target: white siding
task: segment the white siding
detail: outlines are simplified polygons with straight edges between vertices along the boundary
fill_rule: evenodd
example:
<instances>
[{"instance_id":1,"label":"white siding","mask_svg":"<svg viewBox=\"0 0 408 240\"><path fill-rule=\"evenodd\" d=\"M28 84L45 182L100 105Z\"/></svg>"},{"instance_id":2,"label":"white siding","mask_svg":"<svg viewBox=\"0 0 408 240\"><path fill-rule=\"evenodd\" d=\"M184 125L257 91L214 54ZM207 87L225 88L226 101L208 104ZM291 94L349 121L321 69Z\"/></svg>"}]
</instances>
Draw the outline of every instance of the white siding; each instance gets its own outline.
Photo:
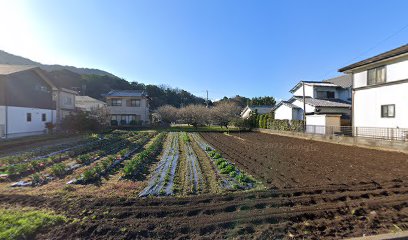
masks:
<instances>
[{"instance_id":1,"label":"white siding","mask_svg":"<svg viewBox=\"0 0 408 240\"><path fill-rule=\"evenodd\" d=\"M305 96L308 96L313 97L314 92L313 87L314 86L307 85L307 82L305 85ZM301 86L300 88L296 90L293 94L295 96L303 96L303 87Z\"/></svg>"},{"instance_id":2,"label":"white siding","mask_svg":"<svg viewBox=\"0 0 408 240\"><path fill-rule=\"evenodd\" d=\"M388 86L359 90L355 91L354 100L354 109L353 113L354 119L354 127L379 127L394 128L398 127L403 128L408 128L408 83L402 83ZM389 104L395 104L395 118L381 118L381 105L386 105Z\"/></svg>"},{"instance_id":3,"label":"white siding","mask_svg":"<svg viewBox=\"0 0 408 240\"><path fill-rule=\"evenodd\" d=\"M367 69L369 69L380 66L386 66L386 82L391 82L408 79L408 57L404 57L397 60L390 61L387 63L380 63L354 72L353 79L354 77L353 86L355 88L357 88L367 86Z\"/></svg>"},{"instance_id":4,"label":"white siding","mask_svg":"<svg viewBox=\"0 0 408 240\"><path fill-rule=\"evenodd\" d=\"M0 125L4 125L6 121L5 116L5 106L0 106Z\"/></svg>"},{"instance_id":5,"label":"white siding","mask_svg":"<svg viewBox=\"0 0 408 240\"><path fill-rule=\"evenodd\" d=\"M315 107L314 107L310 105L306 104L306 113L311 113L315 111ZM297 106L302 109L303 109L303 102L299 101L300 100L295 100L292 104L296 105ZM303 115L303 112L302 113Z\"/></svg>"},{"instance_id":6,"label":"white siding","mask_svg":"<svg viewBox=\"0 0 408 240\"><path fill-rule=\"evenodd\" d=\"M50 122L56 118L53 119L53 114L55 118L55 110L45 109L32 108L14 107L9 106L7 112L7 134L17 136L22 136L34 134L41 134L45 129L45 123ZM31 122L27 122L27 113L31 113ZM46 114L46 121L42 121L42 114Z\"/></svg>"},{"instance_id":7,"label":"white siding","mask_svg":"<svg viewBox=\"0 0 408 240\"><path fill-rule=\"evenodd\" d=\"M280 107L275 110L275 119L284 120L292 120L293 117L292 108L289 107L285 105L281 105Z\"/></svg>"}]
</instances>

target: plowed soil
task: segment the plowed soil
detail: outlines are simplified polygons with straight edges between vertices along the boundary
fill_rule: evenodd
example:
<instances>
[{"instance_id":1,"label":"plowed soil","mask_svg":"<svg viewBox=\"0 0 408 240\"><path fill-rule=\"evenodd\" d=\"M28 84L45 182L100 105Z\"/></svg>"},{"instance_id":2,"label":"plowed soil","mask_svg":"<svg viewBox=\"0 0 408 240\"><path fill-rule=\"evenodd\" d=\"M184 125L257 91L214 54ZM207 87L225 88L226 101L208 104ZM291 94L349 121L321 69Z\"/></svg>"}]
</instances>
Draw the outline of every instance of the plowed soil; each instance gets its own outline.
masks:
<instances>
[{"instance_id":1,"label":"plowed soil","mask_svg":"<svg viewBox=\"0 0 408 240\"><path fill-rule=\"evenodd\" d=\"M407 155L338 145L256 133L226 135L218 133L202 133L203 137L221 152L224 156L267 186L267 190L216 194L206 194L186 197L140 198L135 196L117 197L112 193L107 197L87 196L73 192L63 192L52 195L17 195L0 193L0 202L4 205L17 205L51 209L66 215L72 220L68 223L49 229L37 235L38 239L221 239L229 238L246 239L335 239L399 231L408 229L408 204Z\"/></svg>"},{"instance_id":2,"label":"plowed soil","mask_svg":"<svg viewBox=\"0 0 408 240\"><path fill-rule=\"evenodd\" d=\"M379 184L390 181L405 181L408 175L408 155L402 153L382 151L341 145L260 133L245 133L228 135L219 133L202 133L204 139L224 154L223 156L233 161L241 168L261 180L271 188L312 187L334 185L351 185L369 183Z\"/></svg>"}]
</instances>

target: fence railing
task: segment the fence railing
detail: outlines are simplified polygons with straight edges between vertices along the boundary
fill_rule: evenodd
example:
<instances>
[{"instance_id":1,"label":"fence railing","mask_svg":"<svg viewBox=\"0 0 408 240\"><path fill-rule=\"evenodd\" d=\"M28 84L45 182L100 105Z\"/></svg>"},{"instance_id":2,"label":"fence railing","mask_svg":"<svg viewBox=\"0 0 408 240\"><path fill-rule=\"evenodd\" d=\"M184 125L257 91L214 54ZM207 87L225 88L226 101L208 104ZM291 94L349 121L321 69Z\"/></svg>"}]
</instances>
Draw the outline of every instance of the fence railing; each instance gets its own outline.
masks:
<instances>
[{"instance_id":1,"label":"fence railing","mask_svg":"<svg viewBox=\"0 0 408 240\"><path fill-rule=\"evenodd\" d=\"M401 141L408 141L408 128L390 128L368 127L362 127L340 126L329 126L311 125L307 125L306 128L302 127L291 129L284 130L284 131L301 132L312 134L324 135L339 136L360 137L376 139L392 140ZM276 129L270 128L274 130L278 130L283 131L280 129Z\"/></svg>"}]
</instances>

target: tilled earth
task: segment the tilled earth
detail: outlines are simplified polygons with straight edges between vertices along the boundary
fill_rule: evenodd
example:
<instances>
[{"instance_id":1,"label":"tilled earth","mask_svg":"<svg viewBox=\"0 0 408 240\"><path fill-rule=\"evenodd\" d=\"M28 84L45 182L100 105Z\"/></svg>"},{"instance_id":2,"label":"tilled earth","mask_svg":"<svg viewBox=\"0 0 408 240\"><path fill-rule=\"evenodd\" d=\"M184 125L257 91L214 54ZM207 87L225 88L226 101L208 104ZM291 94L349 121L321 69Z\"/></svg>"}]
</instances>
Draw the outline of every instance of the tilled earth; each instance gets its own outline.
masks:
<instances>
[{"instance_id":1,"label":"tilled earth","mask_svg":"<svg viewBox=\"0 0 408 240\"><path fill-rule=\"evenodd\" d=\"M216 194L205 194L187 197L139 198L135 196L123 197L114 197L114 193L106 197L86 196L69 192L44 196L0 194L0 202L5 205L17 205L51 209L68 216L73 221L47 230L37 235L37 239L138 239L142 238L163 239L223 239L228 238L251 239L334 239L399 231L408 229L408 204L407 155L396 153L379 151L256 133L226 135L217 133L203 133L203 137L233 162L267 186L267 190Z\"/></svg>"}]
</instances>

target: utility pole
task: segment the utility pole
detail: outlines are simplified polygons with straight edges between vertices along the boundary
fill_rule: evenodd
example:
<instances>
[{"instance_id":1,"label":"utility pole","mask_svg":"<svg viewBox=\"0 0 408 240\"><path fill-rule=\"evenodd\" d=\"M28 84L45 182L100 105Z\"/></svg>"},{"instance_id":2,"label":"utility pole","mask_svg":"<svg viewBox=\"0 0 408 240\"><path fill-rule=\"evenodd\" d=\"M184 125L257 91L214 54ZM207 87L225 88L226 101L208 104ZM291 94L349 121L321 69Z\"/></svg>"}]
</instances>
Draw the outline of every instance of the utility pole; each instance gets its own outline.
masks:
<instances>
[{"instance_id":1,"label":"utility pole","mask_svg":"<svg viewBox=\"0 0 408 240\"><path fill-rule=\"evenodd\" d=\"M208 108L209 107L208 98L208 90L206 90L206 107Z\"/></svg>"},{"instance_id":2,"label":"utility pole","mask_svg":"<svg viewBox=\"0 0 408 240\"><path fill-rule=\"evenodd\" d=\"M306 110L305 95L305 85L304 81L302 81L303 93L303 117L304 133L306 130Z\"/></svg>"}]
</instances>

